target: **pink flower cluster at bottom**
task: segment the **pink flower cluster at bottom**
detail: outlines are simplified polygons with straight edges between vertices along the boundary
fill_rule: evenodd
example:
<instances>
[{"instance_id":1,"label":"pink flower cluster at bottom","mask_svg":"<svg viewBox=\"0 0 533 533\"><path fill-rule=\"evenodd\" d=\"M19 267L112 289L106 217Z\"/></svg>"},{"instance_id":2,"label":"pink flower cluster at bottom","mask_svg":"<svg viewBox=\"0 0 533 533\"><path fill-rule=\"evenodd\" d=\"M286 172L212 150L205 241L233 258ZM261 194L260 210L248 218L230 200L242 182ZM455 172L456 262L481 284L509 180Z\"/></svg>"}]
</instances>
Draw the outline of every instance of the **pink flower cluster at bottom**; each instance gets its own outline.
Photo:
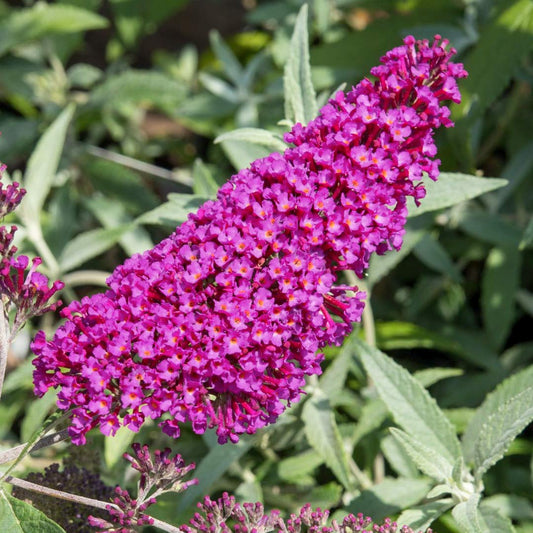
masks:
<instances>
[{"instance_id":1,"label":"pink flower cluster at bottom","mask_svg":"<svg viewBox=\"0 0 533 533\"><path fill-rule=\"evenodd\" d=\"M66 320L49 342L41 331L33 343L35 393L42 396L50 387L59 387L58 407L72 410L71 436L74 443L84 443L86 432L97 425L105 435L114 434L122 424L137 431L146 418L159 419L163 432L178 438L182 422L190 421L197 434L216 426L220 442L237 441L239 434L252 432L276 419L289 403L299 400L305 376L320 373L321 347L341 341L362 314L364 294L355 287L336 284L339 271L350 269L362 276L372 254L400 248L407 214L406 199L410 196L418 202L426 194L420 182L424 172L434 179L439 175L433 131L440 126L452 126L444 100L460 101L456 79L467 75L460 64L449 62L452 54L438 36L432 44L407 37L404 44L383 56L382 65L371 70L377 81L364 80L346 94L339 92L306 127L297 123L284 139L292 145L282 154L272 154L241 171L220 189L217 200L206 203L169 237L144 254L134 256L117 268L109 279L109 291L70 304L62 313Z\"/></svg>"}]
</instances>

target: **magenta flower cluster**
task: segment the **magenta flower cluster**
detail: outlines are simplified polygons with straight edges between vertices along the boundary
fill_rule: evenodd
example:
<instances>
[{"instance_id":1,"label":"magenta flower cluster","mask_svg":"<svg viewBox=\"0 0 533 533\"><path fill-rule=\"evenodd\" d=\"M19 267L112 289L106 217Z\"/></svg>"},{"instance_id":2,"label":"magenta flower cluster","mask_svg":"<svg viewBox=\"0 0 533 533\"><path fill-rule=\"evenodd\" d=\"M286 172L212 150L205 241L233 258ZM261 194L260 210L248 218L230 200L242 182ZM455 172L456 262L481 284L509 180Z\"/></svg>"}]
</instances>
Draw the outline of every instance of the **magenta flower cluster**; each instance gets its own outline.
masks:
<instances>
[{"instance_id":1,"label":"magenta flower cluster","mask_svg":"<svg viewBox=\"0 0 533 533\"><path fill-rule=\"evenodd\" d=\"M5 226L0 226L0 296L6 306L12 305L16 310L12 326L11 337L21 328L28 319L56 309L61 305L60 300L50 304L51 299L64 285L61 281L54 281L50 287L48 278L36 270L42 262L40 257L35 257L31 262L26 255L17 255L17 247L13 245L13 241L17 227L12 225L9 229ZM21 188L16 181L6 186L0 182L0 219L16 209L26 193L25 189ZM5 169L5 165L0 165L0 177Z\"/></svg>"},{"instance_id":2,"label":"magenta flower cluster","mask_svg":"<svg viewBox=\"0 0 533 533\"><path fill-rule=\"evenodd\" d=\"M61 312L67 319L49 342L40 331L33 344L35 394L42 395L51 387L59 387L58 407L72 410L72 442L84 443L86 432L97 425L105 435L114 434L122 424L137 431L146 418L159 420L164 433L178 438L181 424L189 420L197 434L216 426L219 442L238 441L238 434L251 433L276 419L289 403L299 400L306 375L320 374L321 347L341 341L362 314L364 294L355 287L335 284L339 271L350 269L362 276L372 254L400 248L407 214L406 198L412 196L417 202L426 194L420 180L425 172L434 180L439 172L432 132L440 126L452 126L444 100L460 101L456 80L467 75L461 65L449 62L453 53L438 36L433 43L406 38L405 44L385 54L382 65L371 70L377 81L364 80L347 94L339 92L306 127L297 123L284 139L293 145L282 154L273 154L242 170L220 189L217 200L207 202L169 237L149 251L133 257L117 268L108 280L110 291L73 303Z\"/></svg>"},{"instance_id":3,"label":"magenta flower cluster","mask_svg":"<svg viewBox=\"0 0 533 533\"><path fill-rule=\"evenodd\" d=\"M415 533L412 529L406 526L400 527L388 517L381 524L375 523L370 517L366 517L361 513L357 515L350 514L345 517L341 523L333 520L330 526L326 525L330 512L319 509L313 510L309 504L304 505L297 514L292 514L286 521L280 516L280 512L276 510L265 513L262 503L247 503L239 504L234 497L225 493L217 500L213 500L208 496L198 504L199 511L193 516L188 525L184 525L179 528L185 533L309 533ZM430 528L425 533L433 533Z\"/></svg>"}]
</instances>

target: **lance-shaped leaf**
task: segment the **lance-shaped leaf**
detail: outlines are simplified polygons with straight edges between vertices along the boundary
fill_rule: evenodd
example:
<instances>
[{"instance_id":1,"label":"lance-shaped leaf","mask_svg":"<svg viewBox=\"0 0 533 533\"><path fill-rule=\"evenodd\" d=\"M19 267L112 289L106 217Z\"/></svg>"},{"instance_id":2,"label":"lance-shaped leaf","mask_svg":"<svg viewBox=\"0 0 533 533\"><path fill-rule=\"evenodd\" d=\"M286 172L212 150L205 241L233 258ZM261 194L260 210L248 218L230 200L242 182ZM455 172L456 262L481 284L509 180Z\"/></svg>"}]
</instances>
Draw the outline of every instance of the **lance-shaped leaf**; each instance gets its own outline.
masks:
<instances>
[{"instance_id":1,"label":"lance-shaped leaf","mask_svg":"<svg viewBox=\"0 0 533 533\"><path fill-rule=\"evenodd\" d=\"M422 472L436 480L443 483L449 482L453 475L453 464L445 457L436 452L432 449L427 447L418 440L405 432L396 428L391 428L391 433L396 440L403 448L416 465Z\"/></svg>"},{"instance_id":2,"label":"lance-shaped leaf","mask_svg":"<svg viewBox=\"0 0 533 533\"><path fill-rule=\"evenodd\" d=\"M23 182L27 193L21 205L23 217L27 225L39 225L39 217L41 209L50 190L56 174L59 161L63 148L68 127L74 112L74 105L66 107L62 112L48 128L39 141L29 160Z\"/></svg>"},{"instance_id":3,"label":"lance-shaped leaf","mask_svg":"<svg viewBox=\"0 0 533 533\"><path fill-rule=\"evenodd\" d=\"M64 529L44 515L42 512L30 505L9 495L5 494L3 490L0 490L0 531L12 533L65 533Z\"/></svg>"},{"instance_id":4,"label":"lance-shaped leaf","mask_svg":"<svg viewBox=\"0 0 533 533\"><path fill-rule=\"evenodd\" d=\"M520 285L521 255L516 245L498 248L494 248L489 254L484 269L482 283L482 309L485 329L494 349L501 348L509 334L514 321L516 293Z\"/></svg>"},{"instance_id":5,"label":"lance-shaped leaf","mask_svg":"<svg viewBox=\"0 0 533 533\"><path fill-rule=\"evenodd\" d=\"M464 456L466 462L473 462L478 440L483 426L487 424L491 416L496 413L500 407L508 402L518 395L530 389L533 383L533 366L530 366L503 381L493 392L488 395L483 403L477 410L475 414L469 423L463 436L462 445Z\"/></svg>"},{"instance_id":6,"label":"lance-shaped leaf","mask_svg":"<svg viewBox=\"0 0 533 533\"><path fill-rule=\"evenodd\" d=\"M492 414L481 428L475 445L474 460L474 473L478 479L493 465L502 458L512 442L533 419L533 385L516 395L504 403Z\"/></svg>"},{"instance_id":7,"label":"lance-shaped leaf","mask_svg":"<svg viewBox=\"0 0 533 533\"><path fill-rule=\"evenodd\" d=\"M480 494L473 494L468 500L460 503L452 509L452 515L460 527L460 531L464 533L489 533L478 506L480 498Z\"/></svg>"},{"instance_id":8,"label":"lance-shaped leaf","mask_svg":"<svg viewBox=\"0 0 533 533\"><path fill-rule=\"evenodd\" d=\"M424 184L426 189L426 196L420 206L416 207L411 199L408 200L409 212L409 216L416 217L426 212L433 211L449 207L474 198L492 190L498 189L508 184L507 180L495 178L483 178L457 173L442 173L437 181L426 180Z\"/></svg>"},{"instance_id":9,"label":"lance-shaped leaf","mask_svg":"<svg viewBox=\"0 0 533 533\"><path fill-rule=\"evenodd\" d=\"M242 141L269 148L271 151L284 152L287 147L287 145L281 138L270 131L258 128L240 128L220 135L215 139L215 143L218 143L226 141Z\"/></svg>"},{"instance_id":10,"label":"lance-shaped leaf","mask_svg":"<svg viewBox=\"0 0 533 533\"><path fill-rule=\"evenodd\" d=\"M453 467L454 462L461 454L460 445L452 425L434 400L418 381L406 370L380 351L359 341L359 353L363 364L383 400L392 414L394 419L407 433L444 460Z\"/></svg>"},{"instance_id":11,"label":"lance-shaped leaf","mask_svg":"<svg viewBox=\"0 0 533 533\"><path fill-rule=\"evenodd\" d=\"M479 510L484 522L486 529L489 533L515 533L515 530L511 522L508 518L501 515L497 510L481 503Z\"/></svg>"},{"instance_id":12,"label":"lance-shaped leaf","mask_svg":"<svg viewBox=\"0 0 533 533\"><path fill-rule=\"evenodd\" d=\"M303 408L302 415L302 419L305 425L305 431L308 441L315 450L322 458L324 462L332 471L345 488L349 489L353 488L353 483L349 465L348 459L334 415L327 398L322 391L316 389L312 396L307 400Z\"/></svg>"},{"instance_id":13,"label":"lance-shaped leaf","mask_svg":"<svg viewBox=\"0 0 533 533\"><path fill-rule=\"evenodd\" d=\"M315 92L311 79L311 72L309 56L307 21L308 9L306 3L300 10L296 22L290 45L290 51L284 71L285 118L292 123L306 124L316 116L318 111Z\"/></svg>"},{"instance_id":14,"label":"lance-shaped leaf","mask_svg":"<svg viewBox=\"0 0 533 533\"><path fill-rule=\"evenodd\" d=\"M425 504L402 512L396 521L399 524L406 525L416 531L425 531L436 519L453 506L453 501L450 497Z\"/></svg>"}]
</instances>

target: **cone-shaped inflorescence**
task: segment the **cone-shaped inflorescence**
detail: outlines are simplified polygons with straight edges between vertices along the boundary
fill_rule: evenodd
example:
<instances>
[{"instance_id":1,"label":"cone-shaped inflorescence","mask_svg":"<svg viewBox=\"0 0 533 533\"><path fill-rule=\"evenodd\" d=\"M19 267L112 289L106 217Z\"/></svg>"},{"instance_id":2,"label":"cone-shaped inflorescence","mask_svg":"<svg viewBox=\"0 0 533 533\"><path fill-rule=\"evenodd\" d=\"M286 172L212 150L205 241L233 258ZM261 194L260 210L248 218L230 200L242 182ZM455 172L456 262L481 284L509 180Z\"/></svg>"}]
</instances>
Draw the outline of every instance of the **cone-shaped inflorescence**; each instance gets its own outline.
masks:
<instances>
[{"instance_id":1,"label":"cone-shaped inflorescence","mask_svg":"<svg viewBox=\"0 0 533 533\"><path fill-rule=\"evenodd\" d=\"M466 75L462 65L449 62L453 51L437 36L433 43L406 38L404 45L388 52L371 72L377 81L364 80L346 94L339 92L307 126L296 124L284 139L292 145L282 154L273 154L242 170L220 189L217 200L207 202L169 237L150 250L127 260L108 279L110 291L73 303L62 312L67 319L50 342L41 331L34 340L36 393L41 396L51 387L60 387L58 407L72 410L72 442L83 443L85 432L98 425L104 434L112 434L123 424L136 431L146 418L159 419L163 432L178 438L182 422L190 421L197 434L215 426L221 444L273 422L289 403L299 400L305 376L320 373L321 347L341 341L362 314L364 294L355 287L335 285L339 271L350 269L361 277L372 254L400 248L407 214L406 199L410 195L417 203L426 193L420 181L425 172L434 180L439 172L432 132L441 125L450 127L449 110L442 101L460 101L456 80Z\"/></svg>"}]
</instances>

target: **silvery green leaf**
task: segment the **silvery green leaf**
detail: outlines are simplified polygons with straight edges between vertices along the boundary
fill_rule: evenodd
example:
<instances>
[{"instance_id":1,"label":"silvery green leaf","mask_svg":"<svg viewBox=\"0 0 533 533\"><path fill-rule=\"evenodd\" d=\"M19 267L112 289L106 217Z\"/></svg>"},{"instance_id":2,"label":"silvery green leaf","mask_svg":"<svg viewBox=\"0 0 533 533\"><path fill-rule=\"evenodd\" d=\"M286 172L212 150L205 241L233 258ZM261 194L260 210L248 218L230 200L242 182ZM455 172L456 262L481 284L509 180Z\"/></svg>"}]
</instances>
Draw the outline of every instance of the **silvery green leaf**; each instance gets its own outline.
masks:
<instances>
[{"instance_id":1,"label":"silvery green leaf","mask_svg":"<svg viewBox=\"0 0 533 533\"><path fill-rule=\"evenodd\" d=\"M474 472L479 480L487 470L502 458L512 442L533 420L533 385L527 389L517 394L503 404L492 414L481 428L475 445L474 458Z\"/></svg>"},{"instance_id":2,"label":"silvery green leaf","mask_svg":"<svg viewBox=\"0 0 533 533\"><path fill-rule=\"evenodd\" d=\"M416 257L429 268L445 275L458 283L462 283L462 274L454 263L446 249L439 243L435 237L426 232L414 248L413 252Z\"/></svg>"},{"instance_id":3,"label":"silvery green leaf","mask_svg":"<svg viewBox=\"0 0 533 533\"><path fill-rule=\"evenodd\" d=\"M132 229L133 225L129 224L108 229L104 228L100 228L79 234L66 244L60 255L59 260L60 267L62 272L68 272L81 265L87 261L101 254L116 244L125 233Z\"/></svg>"},{"instance_id":4,"label":"silvery green leaf","mask_svg":"<svg viewBox=\"0 0 533 533\"><path fill-rule=\"evenodd\" d=\"M195 501L202 497L209 492L210 487L219 480L229 467L243 455L252 445L254 438L246 436L240 438L236 444L230 443L222 445L217 444L214 436L214 432L209 432L209 435L204 434L209 440L215 440L209 451L198 464L193 475L200 481L180 495L177 507L178 512L183 512L191 508Z\"/></svg>"},{"instance_id":5,"label":"silvery green leaf","mask_svg":"<svg viewBox=\"0 0 533 533\"><path fill-rule=\"evenodd\" d=\"M398 512L402 509L416 504L424 498L431 486L431 482L426 479L400 478L394 479L386 479L370 488L363 491L346 505L345 510L351 513L356 514L362 510L376 521Z\"/></svg>"},{"instance_id":6,"label":"silvery green leaf","mask_svg":"<svg viewBox=\"0 0 533 533\"><path fill-rule=\"evenodd\" d=\"M124 453L127 452L136 435L137 434L125 426L121 426L114 436L106 436L104 439L104 458L106 465L109 469L113 468L122 458Z\"/></svg>"},{"instance_id":7,"label":"silvery green leaf","mask_svg":"<svg viewBox=\"0 0 533 533\"><path fill-rule=\"evenodd\" d=\"M143 252L153 247L153 243L146 229L140 226L133 224L133 220L126 210L123 204L118 203L108 197L102 196L93 196L85 201L85 203L93 214L104 228L111 229L123 225L131 225L131 229L123 234L119 239L119 243L129 256Z\"/></svg>"},{"instance_id":8,"label":"silvery green leaf","mask_svg":"<svg viewBox=\"0 0 533 533\"><path fill-rule=\"evenodd\" d=\"M434 450L426 446L421 442L407 433L396 428L390 429L392 435L403 448L419 469L425 474L440 482L444 483L448 482L452 479L453 471L453 465L448 458L441 455Z\"/></svg>"},{"instance_id":9,"label":"silvery green leaf","mask_svg":"<svg viewBox=\"0 0 533 533\"><path fill-rule=\"evenodd\" d=\"M336 423L334 413L331 408L328 400L324 393L317 388L307 400L304 405L302 412L302 418L306 435L309 443L320 456L324 462L332 471L345 488L349 490L353 488L354 484L350 470L347 454L343 444L339 430Z\"/></svg>"},{"instance_id":10,"label":"silvery green leaf","mask_svg":"<svg viewBox=\"0 0 533 533\"><path fill-rule=\"evenodd\" d=\"M248 167L250 163L258 159L268 156L272 152L271 148L251 142L244 140L226 140L221 142L221 145L226 155L234 167L238 170Z\"/></svg>"},{"instance_id":11,"label":"silvery green leaf","mask_svg":"<svg viewBox=\"0 0 533 533\"><path fill-rule=\"evenodd\" d=\"M358 340L360 357L365 368L377 389L380 396L391 412L395 421L410 435L415 437L426 447L452 465L457 457L461 454L459 441L452 425L438 406L436 402L415 378L406 370L380 351Z\"/></svg>"},{"instance_id":12,"label":"silvery green leaf","mask_svg":"<svg viewBox=\"0 0 533 533\"><path fill-rule=\"evenodd\" d=\"M320 465L324 463L323 458L313 449L309 449L301 453L295 454L280 461L277 467L277 473L281 479L291 482L296 482L303 477L308 475Z\"/></svg>"},{"instance_id":13,"label":"silvery green leaf","mask_svg":"<svg viewBox=\"0 0 533 533\"><path fill-rule=\"evenodd\" d=\"M490 506L486 505L484 500L479 507L479 511L486 527L486 531L489 533L515 533L515 530L511 522L508 518L501 515L498 510Z\"/></svg>"},{"instance_id":14,"label":"silvery green leaf","mask_svg":"<svg viewBox=\"0 0 533 533\"><path fill-rule=\"evenodd\" d=\"M421 473L402 445L390 434L383 436L380 444L381 450L385 458L392 468L399 476L411 478L417 478ZM381 403L385 409L385 405L381 402Z\"/></svg>"},{"instance_id":15,"label":"silvery green leaf","mask_svg":"<svg viewBox=\"0 0 533 533\"><path fill-rule=\"evenodd\" d=\"M367 283L371 288L382 279L413 250L415 246L419 243L426 233L426 229L433 221L418 217L407 221L405 234L403 240L402 248L398 251L392 251L383 255L379 256L375 254L371 257L368 273Z\"/></svg>"},{"instance_id":16,"label":"silvery green leaf","mask_svg":"<svg viewBox=\"0 0 533 533\"><path fill-rule=\"evenodd\" d=\"M136 224L149 224L170 226L174 228L185 221L190 213L198 209L198 207L208 200L207 198L189 194L184 194L172 193L167 196L169 200L152 210L146 212L134 220Z\"/></svg>"},{"instance_id":17,"label":"silvery green leaf","mask_svg":"<svg viewBox=\"0 0 533 533\"><path fill-rule=\"evenodd\" d=\"M285 117L292 123L301 123L305 125L317 115L318 110L315 93L311 78L311 71L309 57L309 49L307 23L308 7L305 3L299 12L290 44L290 53L285 66L284 77Z\"/></svg>"},{"instance_id":18,"label":"silvery green leaf","mask_svg":"<svg viewBox=\"0 0 533 533\"><path fill-rule=\"evenodd\" d=\"M219 187L206 164L200 159L196 159L194 162L192 175L193 179L193 192L197 195L207 198L215 198Z\"/></svg>"},{"instance_id":19,"label":"silvery green leaf","mask_svg":"<svg viewBox=\"0 0 533 533\"><path fill-rule=\"evenodd\" d=\"M442 380L452 377L463 375L464 371L459 368L441 368L435 367L421 370L414 373L413 372L413 376L425 387L429 387L434 384Z\"/></svg>"},{"instance_id":20,"label":"silvery green leaf","mask_svg":"<svg viewBox=\"0 0 533 533\"><path fill-rule=\"evenodd\" d=\"M258 128L240 128L220 135L215 139L215 143L218 143L226 141L243 141L268 148L272 152L284 152L288 145L278 136L270 131Z\"/></svg>"},{"instance_id":21,"label":"silvery green leaf","mask_svg":"<svg viewBox=\"0 0 533 533\"><path fill-rule=\"evenodd\" d=\"M488 507L495 509L503 516L516 520L533 520L533 505L528 498L512 494L495 494L495 495L484 498L482 503L483 508Z\"/></svg>"},{"instance_id":22,"label":"silvery green leaf","mask_svg":"<svg viewBox=\"0 0 533 533\"><path fill-rule=\"evenodd\" d=\"M425 531L437 518L448 510L453 506L453 500L450 498L446 498L419 506L415 508L409 509L402 512L396 521L398 524L410 526L415 531Z\"/></svg>"},{"instance_id":23,"label":"silvery green leaf","mask_svg":"<svg viewBox=\"0 0 533 533\"><path fill-rule=\"evenodd\" d=\"M498 189L508 184L507 180L494 178L483 178L457 173L442 173L436 182L429 179L425 180L426 196L420 206L416 207L414 203L411 199L408 200L409 216L413 217L417 217L425 212L438 210L452 206L481 195L492 190Z\"/></svg>"},{"instance_id":24,"label":"silvery green leaf","mask_svg":"<svg viewBox=\"0 0 533 533\"><path fill-rule=\"evenodd\" d=\"M39 225L39 218L41 209L50 190L56 174L61 154L62 153L67 131L75 109L74 105L68 105L47 129L39 141L29 160L23 180L23 184L27 191L21 206L23 218L27 224Z\"/></svg>"},{"instance_id":25,"label":"silvery green leaf","mask_svg":"<svg viewBox=\"0 0 533 533\"><path fill-rule=\"evenodd\" d=\"M530 389L533 382L533 365L511 376L498 385L496 389L488 395L482 404L476 411L473 417L467 427L462 439L462 446L465 459L467 463L473 462L478 441L483 426L487 424L491 416L497 412L501 406L508 402L521 393Z\"/></svg>"},{"instance_id":26,"label":"silvery green leaf","mask_svg":"<svg viewBox=\"0 0 533 533\"><path fill-rule=\"evenodd\" d=\"M215 76L209 74L205 72L201 72L199 75L199 79L207 90L213 94L231 103L239 103L239 95L235 89L229 84L223 80Z\"/></svg>"},{"instance_id":27,"label":"silvery green leaf","mask_svg":"<svg viewBox=\"0 0 533 533\"><path fill-rule=\"evenodd\" d=\"M488 529L487 529L478 507L480 498L480 494L474 494L466 501L460 503L453 508L452 515L457 523L460 527L460 531L464 533L489 533Z\"/></svg>"},{"instance_id":28,"label":"silvery green leaf","mask_svg":"<svg viewBox=\"0 0 533 533\"><path fill-rule=\"evenodd\" d=\"M212 30L209 35L210 43L214 53L218 59L222 64L224 72L231 81L237 86L242 86L244 79L244 75L243 68L233 52L221 37L218 31Z\"/></svg>"}]
</instances>

